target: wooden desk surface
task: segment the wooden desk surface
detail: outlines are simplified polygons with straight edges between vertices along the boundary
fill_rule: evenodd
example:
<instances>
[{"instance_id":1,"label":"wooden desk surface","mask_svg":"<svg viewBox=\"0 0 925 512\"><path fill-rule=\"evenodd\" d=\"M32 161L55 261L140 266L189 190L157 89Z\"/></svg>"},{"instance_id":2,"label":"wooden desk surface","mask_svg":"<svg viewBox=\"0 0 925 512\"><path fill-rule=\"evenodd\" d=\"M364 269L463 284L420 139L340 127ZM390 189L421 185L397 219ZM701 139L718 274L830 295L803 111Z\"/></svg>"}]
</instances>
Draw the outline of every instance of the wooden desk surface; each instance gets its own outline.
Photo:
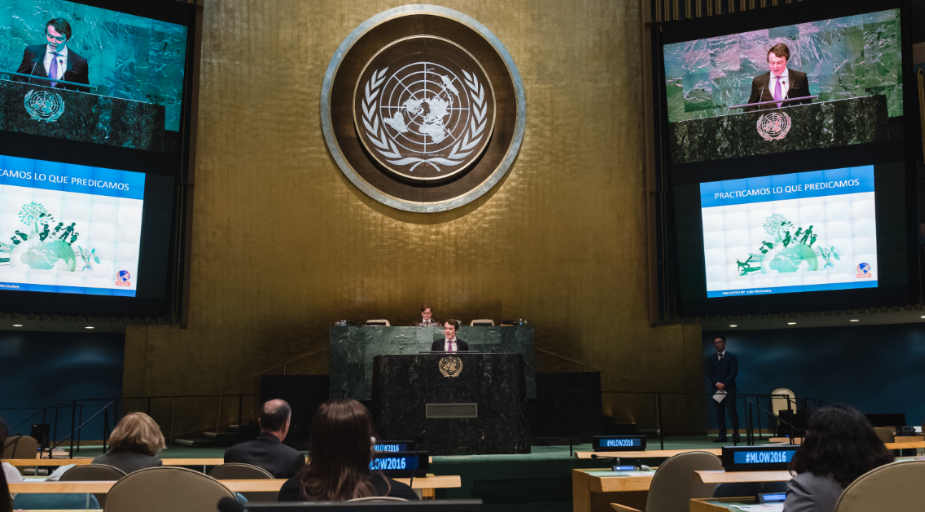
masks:
<instances>
[{"instance_id":1,"label":"wooden desk surface","mask_svg":"<svg viewBox=\"0 0 925 512\"><path fill-rule=\"evenodd\" d=\"M912 449L916 447L911 443L899 443L893 442L895 443L885 443L886 448L890 450L905 449Z\"/></svg>"},{"instance_id":2,"label":"wooden desk surface","mask_svg":"<svg viewBox=\"0 0 925 512\"><path fill-rule=\"evenodd\" d=\"M729 506L734 504L739 505L755 505L757 503L754 497L734 497L730 498L703 498L690 500L690 512L719 512L731 510Z\"/></svg>"},{"instance_id":3,"label":"wooden desk surface","mask_svg":"<svg viewBox=\"0 0 925 512\"><path fill-rule=\"evenodd\" d=\"M609 492L627 492L648 491L655 473L655 471L643 472L636 471L622 472L614 472L607 468L599 469L575 469L572 471L583 473L587 475L590 492L604 493Z\"/></svg>"},{"instance_id":4,"label":"wooden desk surface","mask_svg":"<svg viewBox=\"0 0 925 512\"><path fill-rule=\"evenodd\" d=\"M894 442L899 443L914 443L921 442L925 441L925 437L919 436L894 436Z\"/></svg>"},{"instance_id":5,"label":"wooden desk surface","mask_svg":"<svg viewBox=\"0 0 925 512\"><path fill-rule=\"evenodd\" d=\"M690 449L668 450L655 450L637 451L615 452L575 452L575 457L581 459L592 459L591 455L594 454L601 458L619 457L620 458L666 458L683 453L703 451L716 455L721 455L721 448L711 448L709 449Z\"/></svg>"},{"instance_id":6,"label":"wooden desk surface","mask_svg":"<svg viewBox=\"0 0 925 512\"><path fill-rule=\"evenodd\" d=\"M75 481L73 482L34 482L12 483L8 484L11 493L38 494L65 493L90 493L101 494L108 493L116 481ZM283 479L274 479L272 480L220 480L220 482L233 492L277 492L287 480ZM457 475L451 476L439 476L420 478L415 478L412 487L418 489L461 488L461 477ZM407 485L411 479L394 479Z\"/></svg>"},{"instance_id":7,"label":"wooden desk surface","mask_svg":"<svg viewBox=\"0 0 925 512\"><path fill-rule=\"evenodd\" d=\"M702 483L708 484L731 483L766 482L782 482L789 481L792 477L789 471L754 471L728 472L721 470L707 470L703 471L694 471L694 478Z\"/></svg>"},{"instance_id":8,"label":"wooden desk surface","mask_svg":"<svg viewBox=\"0 0 925 512\"><path fill-rule=\"evenodd\" d=\"M92 463L93 458L77 458L73 459L9 459L2 461L17 467L58 467L72 464L81 465L87 465ZM162 460L165 466L215 466L224 464L224 458L171 458Z\"/></svg>"}]
</instances>

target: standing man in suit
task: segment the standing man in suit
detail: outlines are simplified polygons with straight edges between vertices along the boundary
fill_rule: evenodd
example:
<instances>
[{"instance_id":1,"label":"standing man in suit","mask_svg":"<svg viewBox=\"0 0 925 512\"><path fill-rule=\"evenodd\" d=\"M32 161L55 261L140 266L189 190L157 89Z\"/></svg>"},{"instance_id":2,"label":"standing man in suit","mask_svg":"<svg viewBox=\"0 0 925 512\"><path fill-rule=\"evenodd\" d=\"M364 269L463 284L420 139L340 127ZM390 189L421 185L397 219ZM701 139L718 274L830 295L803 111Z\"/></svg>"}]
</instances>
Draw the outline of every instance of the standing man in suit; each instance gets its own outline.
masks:
<instances>
[{"instance_id":1,"label":"standing man in suit","mask_svg":"<svg viewBox=\"0 0 925 512\"><path fill-rule=\"evenodd\" d=\"M718 391L723 390L727 393L724 399L720 403L713 399L713 403L717 416L717 424L719 428L718 438L714 442L726 442L727 429L726 431L725 411L728 410L732 425L734 442L739 442L740 437L738 432L739 422L736 409L736 385L735 381L738 370L737 356L726 351L726 338L722 334L713 338L713 345L717 353L706 358L706 375L709 380L714 394Z\"/></svg>"},{"instance_id":2,"label":"standing man in suit","mask_svg":"<svg viewBox=\"0 0 925 512\"><path fill-rule=\"evenodd\" d=\"M785 103L781 100L810 96L808 82L806 73L787 68L790 57L789 47L782 43L778 43L767 52L767 59L770 71L753 79L751 93L748 103L752 104L761 102L778 101L778 103L771 103L754 107L745 107L746 112L760 109L771 109L802 104L809 104L813 101L809 99Z\"/></svg>"},{"instance_id":3,"label":"standing man in suit","mask_svg":"<svg viewBox=\"0 0 925 512\"><path fill-rule=\"evenodd\" d=\"M305 463L305 455L290 447L282 444L288 433L291 417L291 409L287 401L276 399L263 404L258 421L262 432L256 439L239 444L227 449L224 455L224 463L244 463L259 466L270 473L277 479L288 479L293 477L301 470Z\"/></svg>"},{"instance_id":4,"label":"standing man in suit","mask_svg":"<svg viewBox=\"0 0 925 512\"><path fill-rule=\"evenodd\" d=\"M468 351L468 344L464 341L458 340L456 336L458 328L458 321L454 319L449 319L444 324L444 339L435 341L432 346L431 351L444 351L449 352Z\"/></svg>"},{"instance_id":5,"label":"standing man in suit","mask_svg":"<svg viewBox=\"0 0 925 512\"><path fill-rule=\"evenodd\" d=\"M29 46L25 49L23 60L16 72L49 79L51 80L35 80L17 76L13 77L15 81L35 83L42 86L87 92L88 88L57 82L57 80L89 84L87 59L68 48L67 44L72 35L71 26L64 18L55 18L47 22L45 29L47 44Z\"/></svg>"}]
</instances>

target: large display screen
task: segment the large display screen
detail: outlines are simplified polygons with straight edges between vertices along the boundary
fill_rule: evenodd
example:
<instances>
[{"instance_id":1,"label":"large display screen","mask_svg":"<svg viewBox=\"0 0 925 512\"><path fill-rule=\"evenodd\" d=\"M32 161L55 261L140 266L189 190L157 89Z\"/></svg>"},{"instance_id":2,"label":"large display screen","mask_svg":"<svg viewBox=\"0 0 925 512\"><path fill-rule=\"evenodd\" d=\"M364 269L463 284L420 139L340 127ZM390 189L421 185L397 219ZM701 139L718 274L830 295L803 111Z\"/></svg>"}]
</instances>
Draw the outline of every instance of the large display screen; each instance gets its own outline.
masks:
<instances>
[{"instance_id":1,"label":"large display screen","mask_svg":"<svg viewBox=\"0 0 925 512\"><path fill-rule=\"evenodd\" d=\"M903 138L903 59L900 9L886 9L861 14L781 24L809 17L806 10L787 7L758 14L769 18L761 29L750 29L756 24L753 16L747 24L728 23L722 35L667 43L662 46L666 111L672 163L683 164L887 141ZM770 19L777 13L788 15Z\"/></svg>"},{"instance_id":2,"label":"large display screen","mask_svg":"<svg viewBox=\"0 0 925 512\"><path fill-rule=\"evenodd\" d=\"M712 182L700 184L703 240L707 298L877 287L878 274L874 166L856 167Z\"/></svg>"},{"instance_id":3,"label":"large display screen","mask_svg":"<svg viewBox=\"0 0 925 512\"><path fill-rule=\"evenodd\" d=\"M7 115L0 117L0 130L166 153L176 153L180 128L188 38L188 26L64 0L0 0L0 80L0 100ZM161 5L161 13L172 10ZM129 11L135 5L125 5Z\"/></svg>"},{"instance_id":4,"label":"large display screen","mask_svg":"<svg viewBox=\"0 0 925 512\"><path fill-rule=\"evenodd\" d=\"M145 175L140 173L5 156L0 156L0 289L42 292L123 296L135 297L139 279L139 251L144 203Z\"/></svg>"}]
</instances>

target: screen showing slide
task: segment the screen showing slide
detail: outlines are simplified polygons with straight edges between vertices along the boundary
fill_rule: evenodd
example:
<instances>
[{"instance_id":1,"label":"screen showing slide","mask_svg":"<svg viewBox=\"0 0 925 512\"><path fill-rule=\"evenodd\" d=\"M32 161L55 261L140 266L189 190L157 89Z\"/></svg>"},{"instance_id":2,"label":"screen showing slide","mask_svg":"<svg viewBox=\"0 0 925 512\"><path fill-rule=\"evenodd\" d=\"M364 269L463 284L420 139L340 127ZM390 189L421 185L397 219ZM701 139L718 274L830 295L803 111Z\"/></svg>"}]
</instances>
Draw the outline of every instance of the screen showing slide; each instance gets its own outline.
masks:
<instances>
[{"instance_id":1,"label":"screen showing slide","mask_svg":"<svg viewBox=\"0 0 925 512\"><path fill-rule=\"evenodd\" d=\"M179 137L188 30L186 26L127 14L62 0L0 0L0 79L0 100L6 115L0 117L0 130L166 153L176 152Z\"/></svg>"},{"instance_id":2,"label":"screen showing slide","mask_svg":"<svg viewBox=\"0 0 925 512\"><path fill-rule=\"evenodd\" d=\"M5 156L0 156L0 290L5 290L135 297L140 276L138 267L144 202L145 174L140 173Z\"/></svg>"},{"instance_id":3,"label":"screen showing slide","mask_svg":"<svg viewBox=\"0 0 925 512\"><path fill-rule=\"evenodd\" d=\"M707 297L712 298L878 287L878 273L874 178L874 166L864 166L705 183L700 186Z\"/></svg>"},{"instance_id":4,"label":"screen showing slide","mask_svg":"<svg viewBox=\"0 0 925 512\"><path fill-rule=\"evenodd\" d=\"M861 144L902 138L903 94L903 65L900 9L890 9L870 13L808 22L667 44L662 47L667 118L673 163L682 164L790 151Z\"/></svg>"}]
</instances>

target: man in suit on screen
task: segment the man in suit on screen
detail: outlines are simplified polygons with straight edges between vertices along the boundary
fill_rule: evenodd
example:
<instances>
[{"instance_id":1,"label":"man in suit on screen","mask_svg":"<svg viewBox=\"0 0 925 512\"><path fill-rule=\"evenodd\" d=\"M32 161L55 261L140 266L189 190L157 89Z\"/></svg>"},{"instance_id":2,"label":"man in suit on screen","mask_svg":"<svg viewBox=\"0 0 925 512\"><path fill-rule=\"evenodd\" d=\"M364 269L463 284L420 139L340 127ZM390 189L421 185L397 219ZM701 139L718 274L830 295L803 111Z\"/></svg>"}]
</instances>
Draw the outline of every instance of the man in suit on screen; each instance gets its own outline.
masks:
<instances>
[{"instance_id":1,"label":"man in suit on screen","mask_svg":"<svg viewBox=\"0 0 925 512\"><path fill-rule=\"evenodd\" d=\"M468 351L468 344L464 341L457 339L458 321L454 319L449 319L444 324L444 332L445 338L434 342L430 351L444 351L449 352Z\"/></svg>"},{"instance_id":2,"label":"man in suit on screen","mask_svg":"<svg viewBox=\"0 0 925 512\"><path fill-rule=\"evenodd\" d=\"M27 82L48 87L88 92L89 88L63 83L59 81L89 84L87 59L68 48L67 44L71 38L72 32L70 24L64 18L55 18L47 22L45 29L46 44L29 46L25 49L23 59L17 71L19 73L45 78L49 80L38 80L18 76L14 77L14 81Z\"/></svg>"},{"instance_id":3,"label":"man in suit on screen","mask_svg":"<svg viewBox=\"0 0 925 512\"><path fill-rule=\"evenodd\" d=\"M716 353L708 357L705 363L705 373L710 383L714 394L720 391L725 391L726 393L722 401L712 400L717 415L718 437L714 442L726 442L727 438L725 415L727 409L732 423L733 437L734 441L738 442L740 437L738 431L739 422L736 409L736 378L738 370L737 356L726 351L726 338L722 334L713 338L713 343Z\"/></svg>"},{"instance_id":4,"label":"man in suit on screen","mask_svg":"<svg viewBox=\"0 0 925 512\"><path fill-rule=\"evenodd\" d=\"M754 78L748 103L752 104L762 102L777 102L753 107L745 107L746 112L761 109L772 109L780 107L812 103L811 99L789 102L781 101L790 98L798 98L810 96L808 81L806 73L787 68L790 58L790 50L783 42L773 46L767 53L767 59L770 71Z\"/></svg>"}]
</instances>

